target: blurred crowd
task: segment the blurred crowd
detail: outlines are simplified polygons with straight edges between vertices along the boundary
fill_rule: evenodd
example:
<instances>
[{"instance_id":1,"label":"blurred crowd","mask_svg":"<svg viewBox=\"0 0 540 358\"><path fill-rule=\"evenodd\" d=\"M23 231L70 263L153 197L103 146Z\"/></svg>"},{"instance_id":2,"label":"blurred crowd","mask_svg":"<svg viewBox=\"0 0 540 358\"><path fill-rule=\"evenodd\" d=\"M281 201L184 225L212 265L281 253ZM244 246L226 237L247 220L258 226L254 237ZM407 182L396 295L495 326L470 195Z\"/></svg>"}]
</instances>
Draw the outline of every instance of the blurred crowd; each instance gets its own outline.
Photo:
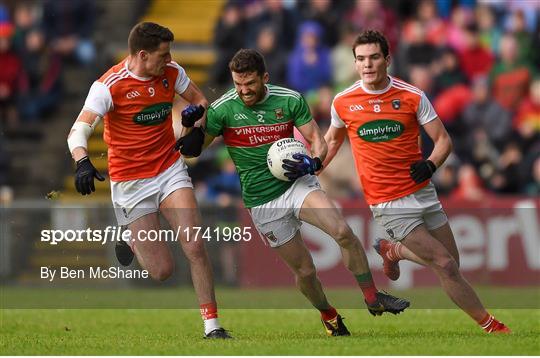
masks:
<instances>
[{"instance_id":1,"label":"blurred crowd","mask_svg":"<svg viewBox=\"0 0 540 358\"><path fill-rule=\"evenodd\" d=\"M237 49L245 47L256 48L265 56L271 83L290 87L302 93L309 102L313 115L324 132L330 121L330 106L334 95L359 79L355 70L351 46L357 34L366 29L375 29L383 32L389 40L392 59L390 73L409 82L426 93L452 137L455 148L445 165L438 169L433 179L441 195L460 199L481 200L490 195L509 194L540 195L540 5L538 1L442 0L400 1L356 0L296 0L237 0L227 2L215 29L215 45L218 60L211 75L211 84L221 93L223 89L232 86L227 64ZM348 147L343 149L335 160L320 177L323 186L334 198L353 198L362 196ZM423 151L428 154L433 148L429 138L423 134ZM205 198L210 201L220 196L213 193ZM229 171L225 163L222 173ZM223 195L237 195L228 193L224 188Z\"/></svg>"},{"instance_id":2,"label":"blurred crowd","mask_svg":"<svg viewBox=\"0 0 540 358\"><path fill-rule=\"evenodd\" d=\"M330 122L330 105L335 94L358 80L351 45L358 33L366 29L382 30L390 42L392 61L390 73L411 83L425 92L453 138L455 151L433 177L440 194L462 199L481 200L487 196L501 194L540 195L540 2L524 0L408 0L398 1L358 0L228 0L215 26L214 43L217 61L209 70L211 95L221 94L232 85L227 64L238 48L257 48L266 58L271 83L290 87L304 94L320 127L325 131ZM15 132L33 122L44 121L66 97L61 81L66 67L73 65L83 68L94 68L97 60L95 44L92 40L99 9L93 0L0 0L0 130ZM240 204L240 186L232 163L225 150L217 147L207 151L192 169L200 201L226 207ZM330 196L337 198L359 198L361 192L349 148L347 143L320 179ZM0 140L0 186L5 180L8 158ZM433 146L424 134L423 149L427 154Z\"/></svg>"},{"instance_id":3,"label":"blurred crowd","mask_svg":"<svg viewBox=\"0 0 540 358\"><path fill-rule=\"evenodd\" d=\"M93 0L59 0L23 1L0 1L0 8L0 89L0 106L1 128L10 131L16 131L30 122L41 121L53 112L63 98L62 74L66 63L89 67L93 65L96 57L95 47L91 39L94 29L96 10Z\"/></svg>"}]
</instances>

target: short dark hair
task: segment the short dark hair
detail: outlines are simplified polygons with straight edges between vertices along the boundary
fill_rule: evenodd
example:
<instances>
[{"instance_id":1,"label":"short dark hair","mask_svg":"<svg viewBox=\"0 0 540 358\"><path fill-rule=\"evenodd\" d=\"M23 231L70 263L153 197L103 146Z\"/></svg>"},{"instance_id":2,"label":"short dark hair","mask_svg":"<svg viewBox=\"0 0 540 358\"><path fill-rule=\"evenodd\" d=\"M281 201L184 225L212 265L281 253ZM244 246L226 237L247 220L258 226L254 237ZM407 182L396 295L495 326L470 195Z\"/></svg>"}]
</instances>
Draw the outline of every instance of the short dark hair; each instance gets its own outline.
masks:
<instances>
[{"instance_id":1,"label":"short dark hair","mask_svg":"<svg viewBox=\"0 0 540 358\"><path fill-rule=\"evenodd\" d=\"M133 27L128 38L128 45L130 54L134 55L139 51L144 50L150 52L156 51L162 42L172 42L174 39L174 34L167 28L152 22L141 22Z\"/></svg>"},{"instance_id":2,"label":"short dark hair","mask_svg":"<svg viewBox=\"0 0 540 358\"><path fill-rule=\"evenodd\" d=\"M233 57L229 63L229 68L231 72L241 73L256 72L260 77L266 73L266 66L265 61L262 55L257 51L253 49L239 49Z\"/></svg>"},{"instance_id":3,"label":"short dark hair","mask_svg":"<svg viewBox=\"0 0 540 358\"><path fill-rule=\"evenodd\" d=\"M388 57L389 53L389 45L387 40L385 36L381 32L374 30L366 30L361 33L357 37L354 42L352 48L353 54L356 58L355 48L359 45L368 44L379 44L384 57Z\"/></svg>"}]
</instances>

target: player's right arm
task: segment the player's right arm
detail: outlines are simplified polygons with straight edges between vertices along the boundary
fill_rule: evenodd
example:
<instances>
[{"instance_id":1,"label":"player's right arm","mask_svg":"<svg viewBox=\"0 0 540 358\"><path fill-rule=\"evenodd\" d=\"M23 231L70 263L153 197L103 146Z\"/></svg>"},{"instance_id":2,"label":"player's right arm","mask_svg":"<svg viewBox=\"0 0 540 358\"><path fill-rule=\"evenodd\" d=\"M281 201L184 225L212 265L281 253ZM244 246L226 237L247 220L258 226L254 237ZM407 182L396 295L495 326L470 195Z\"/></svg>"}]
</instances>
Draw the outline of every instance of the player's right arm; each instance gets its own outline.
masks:
<instances>
[{"instance_id":1,"label":"player's right arm","mask_svg":"<svg viewBox=\"0 0 540 358\"><path fill-rule=\"evenodd\" d=\"M91 87L82 110L72 127L67 140L68 146L71 154L77 165L75 176L75 186L77 191L83 195L88 195L95 191L94 178L104 182L105 179L92 164L88 155L88 139L92 134L96 125L100 122L103 117L112 107L112 98L109 89L102 83L96 81Z\"/></svg>"},{"instance_id":2,"label":"player's right arm","mask_svg":"<svg viewBox=\"0 0 540 358\"><path fill-rule=\"evenodd\" d=\"M72 127L67 140L71 154L77 165L75 175L75 186L77 191L83 195L88 195L95 191L94 178L104 182L105 179L97 170L91 162L88 153L87 145L88 139L91 135L95 127L102 118L91 111L83 109Z\"/></svg>"},{"instance_id":3,"label":"player's right arm","mask_svg":"<svg viewBox=\"0 0 540 358\"><path fill-rule=\"evenodd\" d=\"M346 136L346 128L344 127L339 128L332 125L330 125L324 137L324 138L327 143L328 149L326 157L323 163L323 168L327 167L337 153L344 141Z\"/></svg>"},{"instance_id":4,"label":"player's right arm","mask_svg":"<svg viewBox=\"0 0 540 358\"><path fill-rule=\"evenodd\" d=\"M331 110L331 124L328 129L324 137L325 141L327 142L328 150L327 155L323 163L323 168L327 167L337 153L343 142L345 138L347 133L345 124L337 112L335 108L334 103L332 103Z\"/></svg>"}]
</instances>

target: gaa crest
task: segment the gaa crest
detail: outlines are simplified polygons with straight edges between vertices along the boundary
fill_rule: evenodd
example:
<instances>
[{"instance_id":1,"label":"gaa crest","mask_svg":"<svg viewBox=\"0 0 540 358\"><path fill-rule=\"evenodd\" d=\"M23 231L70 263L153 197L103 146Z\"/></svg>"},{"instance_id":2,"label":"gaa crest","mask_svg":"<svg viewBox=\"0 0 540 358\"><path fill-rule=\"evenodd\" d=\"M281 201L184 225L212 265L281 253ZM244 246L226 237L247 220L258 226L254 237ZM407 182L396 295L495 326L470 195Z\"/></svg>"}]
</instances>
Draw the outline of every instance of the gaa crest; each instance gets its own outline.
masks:
<instances>
[{"instance_id":1,"label":"gaa crest","mask_svg":"<svg viewBox=\"0 0 540 358\"><path fill-rule=\"evenodd\" d=\"M392 105L392 106L394 110L399 110L400 108L400 101L399 99L395 99L391 101Z\"/></svg>"},{"instance_id":2,"label":"gaa crest","mask_svg":"<svg viewBox=\"0 0 540 358\"><path fill-rule=\"evenodd\" d=\"M169 84L167 79L166 78L162 80L162 82L163 86L167 89L169 88Z\"/></svg>"},{"instance_id":3,"label":"gaa crest","mask_svg":"<svg viewBox=\"0 0 540 358\"><path fill-rule=\"evenodd\" d=\"M276 110L275 108L275 113L276 119L280 120L284 118L284 116L282 108L277 108Z\"/></svg>"}]
</instances>

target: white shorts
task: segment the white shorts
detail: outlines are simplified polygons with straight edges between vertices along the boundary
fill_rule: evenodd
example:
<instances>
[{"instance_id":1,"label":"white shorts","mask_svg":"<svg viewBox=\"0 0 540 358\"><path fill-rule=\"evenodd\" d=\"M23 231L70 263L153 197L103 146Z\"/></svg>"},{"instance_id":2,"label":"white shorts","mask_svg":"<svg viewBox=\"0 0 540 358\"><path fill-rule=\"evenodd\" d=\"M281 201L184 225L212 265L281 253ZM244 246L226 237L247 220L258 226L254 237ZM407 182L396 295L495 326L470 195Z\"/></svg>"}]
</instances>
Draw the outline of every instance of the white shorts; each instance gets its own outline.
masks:
<instances>
[{"instance_id":1,"label":"white shorts","mask_svg":"<svg viewBox=\"0 0 540 358\"><path fill-rule=\"evenodd\" d=\"M162 201L169 195L176 190L182 188L193 188L192 182L187 170L187 166L181 156L176 162L163 172L154 177L120 182L115 182L111 180L111 194L113 206L118 223L121 226L129 224L141 217L150 213L157 212Z\"/></svg>"},{"instance_id":2,"label":"white shorts","mask_svg":"<svg viewBox=\"0 0 540 358\"><path fill-rule=\"evenodd\" d=\"M268 242L271 247L277 247L286 243L292 239L301 226L301 222L299 219L299 214L305 199L310 192L322 189L316 176L310 175L306 175L294 181L294 183L287 191L277 198L264 204L251 208L250 213L256 227L259 232Z\"/></svg>"},{"instance_id":3,"label":"white shorts","mask_svg":"<svg viewBox=\"0 0 540 358\"><path fill-rule=\"evenodd\" d=\"M407 196L387 202L374 205L370 205L374 218L379 224L383 226L389 239L399 241L405 238L418 225L425 224L428 230L433 230L442 226L448 222L448 219L437 196L434 185L430 182L427 186Z\"/></svg>"}]
</instances>

